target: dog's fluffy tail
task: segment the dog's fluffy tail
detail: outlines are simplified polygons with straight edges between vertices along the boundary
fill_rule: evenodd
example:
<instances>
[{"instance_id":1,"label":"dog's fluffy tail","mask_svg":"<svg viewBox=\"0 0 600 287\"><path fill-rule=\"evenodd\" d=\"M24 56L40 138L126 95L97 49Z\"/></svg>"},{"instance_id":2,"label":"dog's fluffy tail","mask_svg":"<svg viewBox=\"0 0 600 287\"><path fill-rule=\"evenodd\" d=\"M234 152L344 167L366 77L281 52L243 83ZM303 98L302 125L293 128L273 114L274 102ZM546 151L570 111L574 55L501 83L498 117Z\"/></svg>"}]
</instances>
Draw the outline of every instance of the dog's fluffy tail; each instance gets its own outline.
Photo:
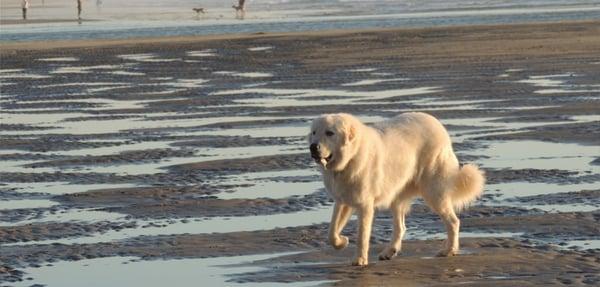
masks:
<instances>
[{"instance_id":1,"label":"dog's fluffy tail","mask_svg":"<svg viewBox=\"0 0 600 287\"><path fill-rule=\"evenodd\" d=\"M485 177L484 172L479 169L476 165L470 164L465 164L460 169L455 178L454 185L454 189L451 196L452 203L456 211L461 211L476 199L480 197L483 192L483 188L485 183Z\"/></svg>"}]
</instances>

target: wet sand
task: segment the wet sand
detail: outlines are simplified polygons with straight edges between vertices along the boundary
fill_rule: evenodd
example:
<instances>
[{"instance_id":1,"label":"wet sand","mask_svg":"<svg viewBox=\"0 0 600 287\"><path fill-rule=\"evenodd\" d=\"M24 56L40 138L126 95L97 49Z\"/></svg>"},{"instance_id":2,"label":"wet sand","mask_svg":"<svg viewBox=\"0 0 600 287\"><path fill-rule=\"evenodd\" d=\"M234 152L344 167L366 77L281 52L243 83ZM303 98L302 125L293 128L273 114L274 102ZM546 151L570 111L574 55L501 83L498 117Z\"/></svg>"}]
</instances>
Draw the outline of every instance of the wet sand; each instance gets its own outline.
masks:
<instances>
[{"instance_id":1,"label":"wet sand","mask_svg":"<svg viewBox=\"0 0 600 287\"><path fill-rule=\"evenodd\" d=\"M252 263L264 267L263 271L228 274L224 282L316 282L344 286L443 286L451 284L474 286L599 285L600 259L598 250L572 242L600 240L598 200L598 134L600 107L600 22L557 23L443 28L348 31L121 40L1 44L2 122L0 126L0 193L3 206L20 206L0 209L0 283L10 286L26 284L36 268L52 268L54 264L114 257L136 257L144 261L251 255L279 252L298 252ZM349 267L354 244L339 253L326 245L326 231L331 205L307 152L304 139L310 119L326 112L352 112L370 123L404 111L429 111L448 126L460 160L481 164L488 174L488 185L481 201L462 214L462 254L452 258L432 258L441 244L444 228L437 217L417 201L407 220L409 231L401 256L388 262L376 262L375 254L391 236L390 216L383 211L374 222L372 265L366 268ZM343 233L355 236L354 221Z\"/></svg>"}]
</instances>

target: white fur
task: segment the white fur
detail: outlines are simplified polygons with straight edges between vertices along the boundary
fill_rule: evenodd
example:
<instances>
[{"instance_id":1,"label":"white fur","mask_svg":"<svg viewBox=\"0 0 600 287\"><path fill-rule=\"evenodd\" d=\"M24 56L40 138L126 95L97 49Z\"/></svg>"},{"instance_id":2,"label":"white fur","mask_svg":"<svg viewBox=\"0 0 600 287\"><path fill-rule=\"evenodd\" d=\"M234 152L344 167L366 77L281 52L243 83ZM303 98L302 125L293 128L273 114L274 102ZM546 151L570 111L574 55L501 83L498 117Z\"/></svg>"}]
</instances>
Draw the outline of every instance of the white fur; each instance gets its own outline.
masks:
<instances>
[{"instance_id":1,"label":"white fur","mask_svg":"<svg viewBox=\"0 0 600 287\"><path fill-rule=\"evenodd\" d=\"M400 251L402 238L405 231L404 218L415 196L421 196L427 205L441 217L449 234L445 246L438 255L447 257L457 253L459 245L458 241L459 221L454 212L460 210L481 195L485 179L483 173L474 165L464 165L461 169L453 151L450 138L446 130L438 120L426 113L404 113L394 118L368 126L349 114L334 114L324 115L314 120L309 138L310 143L319 145L322 159L315 159L321 171L325 187L335 201L335 205L330 227L329 238L331 244L336 248L344 248L348 243L348 238L339 234L355 209L358 213L359 237L357 241L358 250L354 265L367 265L369 242L372 221L376 208L391 209L394 216L394 227L393 238L389 245L378 257L383 260L392 258ZM331 155L331 161L324 160Z\"/></svg>"}]
</instances>

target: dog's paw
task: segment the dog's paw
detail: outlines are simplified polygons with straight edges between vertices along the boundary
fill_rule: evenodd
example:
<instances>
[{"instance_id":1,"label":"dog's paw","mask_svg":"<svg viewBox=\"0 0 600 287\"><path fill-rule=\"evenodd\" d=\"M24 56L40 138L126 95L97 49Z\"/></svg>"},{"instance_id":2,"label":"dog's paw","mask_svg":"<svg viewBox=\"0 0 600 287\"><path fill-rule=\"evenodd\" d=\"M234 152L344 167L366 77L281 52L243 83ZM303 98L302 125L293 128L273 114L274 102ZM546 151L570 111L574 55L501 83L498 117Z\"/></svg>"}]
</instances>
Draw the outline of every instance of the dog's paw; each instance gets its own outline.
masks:
<instances>
[{"instance_id":1,"label":"dog's paw","mask_svg":"<svg viewBox=\"0 0 600 287\"><path fill-rule=\"evenodd\" d=\"M353 266L367 266L368 264L368 259L364 257L356 257L352 263Z\"/></svg>"},{"instance_id":2,"label":"dog's paw","mask_svg":"<svg viewBox=\"0 0 600 287\"><path fill-rule=\"evenodd\" d=\"M388 246L377 256L379 256L379 260L389 260L391 259L397 255L397 251L394 247Z\"/></svg>"},{"instance_id":3,"label":"dog's paw","mask_svg":"<svg viewBox=\"0 0 600 287\"><path fill-rule=\"evenodd\" d=\"M444 249L440 251L439 251L436 256L439 257L448 257L453 256L458 254L458 250L452 249Z\"/></svg>"},{"instance_id":4,"label":"dog's paw","mask_svg":"<svg viewBox=\"0 0 600 287\"><path fill-rule=\"evenodd\" d=\"M348 246L349 242L349 241L348 237L342 235L337 238L331 240L331 245L336 249L342 249Z\"/></svg>"}]
</instances>

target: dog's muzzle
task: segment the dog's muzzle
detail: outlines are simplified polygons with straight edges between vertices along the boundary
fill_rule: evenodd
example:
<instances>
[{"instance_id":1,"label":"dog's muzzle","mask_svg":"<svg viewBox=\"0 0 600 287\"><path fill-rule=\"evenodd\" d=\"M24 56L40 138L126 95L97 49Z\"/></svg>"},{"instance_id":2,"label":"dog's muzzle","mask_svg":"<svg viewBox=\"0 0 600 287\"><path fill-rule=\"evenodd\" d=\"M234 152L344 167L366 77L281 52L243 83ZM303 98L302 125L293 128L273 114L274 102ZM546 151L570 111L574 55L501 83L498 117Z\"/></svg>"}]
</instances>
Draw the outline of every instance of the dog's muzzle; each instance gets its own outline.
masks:
<instances>
[{"instance_id":1,"label":"dog's muzzle","mask_svg":"<svg viewBox=\"0 0 600 287\"><path fill-rule=\"evenodd\" d=\"M311 157L316 160L320 160L321 159L320 148L318 144L312 143L310 146Z\"/></svg>"},{"instance_id":2,"label":"dog's muzzle","mask_svg":"<svg viewBox=\"0 0 600 287\"><path fill-rule=\"evenodd\" d=\"M331 161L333 154L324 157L321 153L320 146L314 143L310 145L310 147L311 157L318 163L324 166L326 166L329 161Z\"/></svg>"}]
</instances>

